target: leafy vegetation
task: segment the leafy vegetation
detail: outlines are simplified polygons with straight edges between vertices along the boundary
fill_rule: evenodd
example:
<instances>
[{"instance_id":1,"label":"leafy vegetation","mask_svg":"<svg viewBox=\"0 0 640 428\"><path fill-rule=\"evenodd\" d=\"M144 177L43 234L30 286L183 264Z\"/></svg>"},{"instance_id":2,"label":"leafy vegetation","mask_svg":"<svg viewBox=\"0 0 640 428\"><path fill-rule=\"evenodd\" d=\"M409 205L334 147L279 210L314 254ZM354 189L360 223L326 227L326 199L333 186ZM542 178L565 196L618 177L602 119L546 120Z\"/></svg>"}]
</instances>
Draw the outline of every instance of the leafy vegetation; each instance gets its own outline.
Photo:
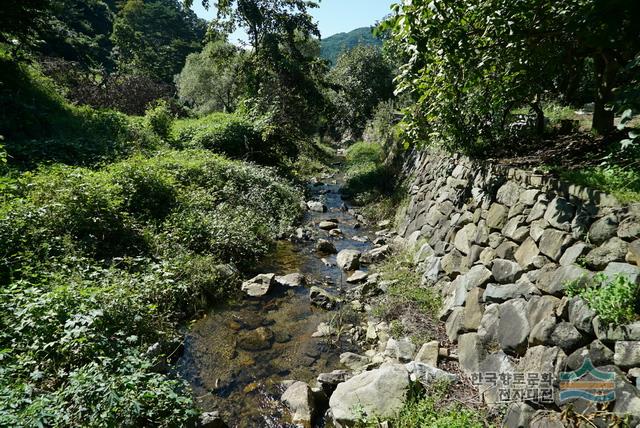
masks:
<instances>
[{"instance_id":1,"label":"leafy vegetation","mask_svg":"<svg viewBox=\"0 0 640 428\"><path fill-rule=\"evenodd\" d=\"M592 129L600 134L613 130L613 113L607 106L614 101L613 87L629 85L630 77L622 70L631 70L637 66L638 28L630 17L638 13L638 2L617 1L613 4L589 1L521 2L514 4L498 1L439 0L431 3L415 2L396 5L396 14L382 27L391 32L395 42L409 59L402 67L398 90L411 94L416 103L407 111L406 136L414 142L427 141L457 150L472 151L478 147L504 141L511 122L509 112L521 106L531 107L536 114L536 128L541 132L544 128L543 98L569 94L578 86L583 75L593 78L594 90L590 99L595 103ZM582 68L587 60L591 61L592 69Z\"/></svg>"},{"instance_id":2,"label":"leafy vegetation","mask_svg":"<svg viewBox=\"0 0 640 428\"><path fill-rule=\"evenodd\" d=\"M601 273L596 275L592 280L586 281L580 279L570 282L567 286L567 294L570 296L580 296L586 301L591 309L596 312L603 324L618 326L631 322L637 319L640 313L638 310L640 302L640 286L632 281L625 275L617 275L612 279L606 275Z\"/></svg>"},{"instance_id":3,"label":"leafy vegetation","mask_svg":"<svg viewBox=\"0 0 640 428\"><path fill-rule=\"evenodd\" d=\"M636 169L623 167L615 165L605 165L571 170L560 170L559 173L561 178L573 183L602 191L614 195L622 202L631 202L640 201L640 172Z\"/></svg>"}]
</instances>

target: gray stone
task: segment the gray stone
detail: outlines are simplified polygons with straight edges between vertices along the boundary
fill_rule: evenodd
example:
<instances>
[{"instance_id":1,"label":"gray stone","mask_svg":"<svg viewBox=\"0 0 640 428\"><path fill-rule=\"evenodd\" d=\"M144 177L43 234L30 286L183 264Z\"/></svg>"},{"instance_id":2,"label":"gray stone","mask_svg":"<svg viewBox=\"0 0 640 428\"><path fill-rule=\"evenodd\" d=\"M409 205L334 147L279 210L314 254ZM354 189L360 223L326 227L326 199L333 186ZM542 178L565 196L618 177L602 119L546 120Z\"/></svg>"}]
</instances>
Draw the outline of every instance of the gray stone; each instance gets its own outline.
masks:
<instances>
[{"instance_id":1,"label":"gray stone","mask_svg":"<svg viewBox=\"0 0 640 428\"><path fill-rule=\"evenodd\" d=\"M640 219L631 217L629 217L621 222L618 228L617 233L617 237L627 240L631 240L635 239L640 238Z\"/></svg>"},{"instance_id":2,"label":"gray stone","mask_svg":"<svg viewBox=\"0 0 640 428\"><path fill-rule=\"evenodd\" d=\"M370 263L377 262L384 260L391 252L391 247L387 244L373 249L369 251L363 255L361 261L366 263Z\"/></svg>"},{"instance_id":3,"label":"gray stone","mask_svg":"<svg viewBox=\"0 0 640 428\"><path fill-rule=\"evenodd\" d=\"M446 331L447 335L452 342L457 341L458 335L463 331L464 311L464 307L455 307L447 319L445 326Z\"/></svg>"},{"instance_id":4,"label":"gray stone","mask_svg":"<svg viewBox=\"0 0 640 428\"><path fill-rule=\"evenodd\" d=\"M509 260L501 259L497 259L493 261L492 270L492 274L495 280L500 283L507 283L514 282L521 275L523 271L521 266L517 263Z\"/></svg>"},{"instance_id":5,"label":"gray stone","mask_svg":"<svg viewBox=\"0 0 640 428\"><path fill-rule=\"evenodd\" d=\"M242 283L241 290L249 296L254 297L261 297L267 294L275 282L275 274L262 274Z\"/></svg>"},{"instance_id":6,"label":"gray stone","mask_svg":"<svg viewBox=\"0 0 640 428\"><path fill-rule=\"evenodd\" d=\"M549 205L543 218L548 221L551 226L564 231L569 231L571 228L571 222L575 213L575 206L562 197L556 197Z\"/></svg>"},{"instance_id":7,"label":"gray stone","mask_svg":"<svg viewBox=\"0 0 640 428\"><path fill-rule=\"evenodd\" d=\"M340 355L340 363L354 371L359 371L365 368L370 362L369 358L365 356L360 355L350 352L345 352Z\"/></svg>"},{"instance_id":8,"label":"gray stone","mask_svg":"<svg viewBox=\"0 0 640 428\"><path fill-rule=\"evenodd\" d=\"M502 231L503 235L517 242L522 242L529 234L529 228L525 226L522 226L524 220L523 216L517 216L508 220L504 227Z\"/></svg>"},{"instance_id":9,"label":"gray stone","mask_svg":"<svg viewBox=\"0 0 640 428\"><path fill-rule=\"evenodd\" d=\"M423 344L416 355L414 360L418 362L423 363L437 368L438 359L439 355L439 342L436 340Z\"/></svg>"},{"instance_id":10,"label":"gray stone","mask_svg":"<svg viewBox=\"0 0 640 428\"><path fill-rule=\"evenodd\" d=\"M503 205L497 203L493 203L489 209L486 220L488 227L492 229L502 229L506 222L508 215L508 209Z\"/></svg>"},{"instance_id":11,"label":"gray stone","mask_svg":"<svg viewBox=\"0 0 640 428\"><path fill-rule=\"evenodd\" d=\"M406 338L398 339L390 338L387 342L385 349L385 355L396 359L401 362L407 362L412 360L415 354L416 350L416 345L412 343L410 339Z\"/></svg>"},{"instance_id":12,"label":"gray stone","mask_svg":"<svg viewBox=\"0 0 640 428\"><path fill-rule=\"evenodd\" d=\"M285 390L280 400L287 406L291 413L292 422L296 424L301 424L305 426L310 426L316 412L315 409L313 392L309 386L303 382L295 382Z\"/></svg>"},{"instance_id":13,"label":"gray stone","mask_svg":"<svg viewBox=\"0 0 640 428\"><path fill-rule=\"evenodd\" d=\"M530 406L523 402L512 402L508 407L505 415L503 419L503 428L529 428L532 418L536 411Z\"/></svg>"},{"instance_id":14,"label":"gray stone","mask_svg":"<svg viewBox=\"0 0 640 428\"><path fill-rule=\"evenodd\" d=\"M513 260L515 256L515 252L516 252L518 248L518 244L507 240L503 241L495 250L498 257L502 259Z\"/></svg>"},{"instance_id":15,"label":"gray stone","mask_svg":"<svg viewBox=\"0 0 640 428\"><path fill-rule=\"evenodd\" d=\"M543 234L546 229L549 228L549 224L545 219L540 219L531 223L530 228L530 235L535 242L539 242L539 241Z\"/></svg>"},{"instance_id":16,"label":"gray stone","mask_svg":"<svg viewBox=\"0 0 640 428\"><path fill-rule=\"evenodd\" d=\"M614 353L599 340L595 340L590 345L578 349L569 355L566 360L567 367L571 370L576 370L581 367L587 357L591 360L592 364L596 367L604 365L612 364L613 362Z\"/></svg>"},{"instance_id":17,"label":"gray stone","mask_svg":"<svg viewBox=\"0 0 640 428\"><path fill-rule=\"evenodd\" d=\"M460 366L466 373L477 373L479 369L481 361L486 357L486 351L483 345L482 341L477 333L467 333L459 336L458 339L458 357Z\"/></svg>"},{"instance_id":18,"label":"gray stone","mask_svg":"<svg viewBox=\"0 0 640 428\"><path fill-rule=\"evenodd\" d=\"M492 273L485 267L481 265L474 266L466 273L457 277L455 281L460 281L463 283L466 290L470 290L477 287L481 287L485 285L492 277Z\"/></svg>"},{"instance_id":19,"label":"gray stone","mask_svg":"<svg viewBox=\"0 0 640 428\"><path fill-rule=\"evenodd\" d=\"M533 295L540 294L539 290L531 284L524 284L489 284L484 293L484 298L485 302L494 303L504 302L504 301L521 297L527 299Z\"/></svg>"},{"instance_id":20,"label":"gray stone","mask_svg":"<svg viewBox=\"0 0 640 428\"><path fill-rule=\"evenodd\" d=\"M316 251L317 251L324 254L333 254L337 253L337 251L335 245L331 242L327 240L323 239L319 239L316 246Z\"/></svg>"},{"instance_id":21,"label":"gray stone","mask_svg":"<svg viewBox=\"0 0 640 428\"><path fill-rule=\"evenodd\" d=\"M337 386L339 384L344 382L353 376L351 372L347 370L335 370L329 373L323 373L317 376L317 382L327 395L330 396L333 392Z\"/></svg>"},{"instance_id":22,"label":"gray stone","mask_svg":"<svg viewBox=\"0 0 640 428\"><path fill-rule=\"evenodd\" d=\"M348 283L357 283L365 281L368 277L368 274L365 272L360 270L356 270L346 281Z\"/></svg>"},{"instance_id":23,"label":"gray stone","mask_svg":"<svg viewBox=\"0 0 640 428\"><path fill-rule=\"evenodd\" d=\"M464 330L477 330L480 325L484 311L484 304L482 302L484 289L477 287L471 290L467 293L464 310L463 324Z\"/></svg>"},{"instance_id":24,"label":"gray stone","mask_svg":"<svg viewBox=\"0 0 640 428\"><path fill-rule=\"evenodd\" d=\"M237 341L237 346L241 349L248 351L258 351L270 349L272 345L274 337L273 332L269 329L265 327L260 327L254 330L239 333Z\"/></svg>"},{"instance_id":25,"label":"gray stone","mask_svg":"<svg viewBox=\"0 0 640 428\"><path fill-rule=\"evenodd\" d=\"M534 296L527 302L527 318L530 325L534 326L543 320L554 317L557 309L561 302L559 298L552 296L544 295L546 296Z\"/></svg>"},{"instance_id":26,"label":"gray stone","mask_svg":"<svg viewBox=\"0 0 640 428\"><path fill-rule=\"evenodd\" d=\"M432 247L427 243L424 243L416 253L414 256L414 264L417 265L424 262L429 258L434 255L434 251Z\"/></svg>"},{"instance_id":27,"label":"gray stone","mask_svg":"<svg viewBox=\"0 0 640 428\"><path fill-rule=\"evenodd\" d=\"M530 207L534 205L536 203L538 196L541 192L537 189L530 189L520 193L518 201L523 204Z\"/></svg>"},{"instance_id":28,"label":"gray stone","mask_svg":"<svg viewBox=\"0 0 640 428\"><path fill-rule=\"evenodd\" d=\"M640 239L634 241L628 245L628 251L625 257L625 259L628 263L633 264L640 266Z\"/></svg>"},{"instance_id":29,"label":"gray stone","mask_svg":"<svg viewBox=\"0 0 640 428\"><path fill-rule=\"evenodd\" d=\"M565 425L562 421L562 414L557 412L550 411L544 410L539 410L532 416L530 424L528 428L565 428Z\"/></svg>"},{"instance_id":30,"label":"gray stone","mask_svg":"<svg viewBox=\"0 0 640 428\"><path fill-rule=\"evenodd\" d=\"M631 368L640 366L640 341L619 341L615 343L614 363L623 368Z\"/></svg>"},{"instance_id":31,"label":"gray stone","mask_svg":"<svg viewBox=\"0 0 640 428\"><path fill-rule=\"evenodd\" d=\"M640 341L640 321L620 326L604 325L597 315L593 320L593 326L597 338L606 343L617 341Z\"/></svg>"},{"instance_id":32,"label":"gray stone","mask_svg":"<svg viewBox=\"0 0 640 428\"><path fill-rule=\"evenodd\" d=\"M613 237L600 246L590 251L585 258L585 260L588 266L597 270L605 269L609 263L619 261L624 261L628 248L628 244L624 241L617 237Z\"/></svg>"},{"instance_id":33,"label":"gray stone","mask_svg":"<svg viewBox=\"0 0 640 428\"><path fill-rule=\"evenodd\" d=\"M490 231L486 224L486 220L480 220L477 226L476 230L476 234L473 241L477 244L484 246L488 244L489 242Z\"/></svg>"},{"instance_id":34,"label":"gray stone","mask_svg":"<svg viewBox=\"0 0 640 428\"><path fill-rule=\"evenodd\" d=\"M338 385L331 397L329 403L333 422L339 426L352 426L361 420L363 416L384 419L394 416L403 406L406 400L407 391L410 383L409 373L404 365L387 365L374 370L364 372Z\"/></svg>"},{"instance_id":35,"label":"gray stone","mask_svg":"<svg viewBox=\"0 0 640 428\"><path fill-rule=\"evenodd\" d=\"M333 295L327 291L316 286L311 287L309 296L311 304L327 309L333 309L337 305L338 299Z\"/></svg>"},{"instance_id":36,"label":"gray stone","mask_svg":"<svg viewBox=\"0 0 640 428\"><path fill-rule=\"evenodd\" d=\"M320 229L328 231L338 228L338 224L336 222L330 221L328 221L324 220L326 221L321 221L318 226Z\"/></svg>"},{"instance_id":37,"label":"gray stone","mask_svg":"<svg viewBox=\"0 0 640 428\"><path fill-rule=\"evenodd\" d=\"M500 232L494 232L489 235L489 241L488 239L489 246L493 249L495 249L501 245L505 240L505 239Z\"/></svg>"},{"instance_id":38,"label":"gray stone","mask_svg":"<svg viewBox=\"0 0 640 428\"><path fill-rule=\"evenodd\" d=\"M572 239L570 235L566 233L553 229L546 229L540 238L539 245L540 252L557 262L566 249L571 243Z\"/></svg>"},{"instance_id":39,"label":"gray stone","mask_svg":"<svg viewBox=\"0 0 640 428\"><path fill-rule=\"evenodd\" d=\"M490 373L504 374L513 373L515 369L509 357L503 351L498 351L486 357L480 364L479 372L483 374ZM480 385L479 390L485 403L491 406L497 404L501 403L499 388L493 385Z\"/></svg>"},{"instance_id":40,"label":"gray stone","mask_svg":"<svg viewBox=\"0 0 640 428\"><path fill-rule=\"evenodd\" d=\"M224 421L217 410L212 412L206 412L201 414L198 421L197 428L228 428L228 425Z\"/></svg>"},{"instance_id":41,"label":"gray stone","mask_svg":"<svg viewBox=\"0 0 640 428\"><path fill-rule=\"evenodd\" d=\"M519 263L521 267L526 268L533 266L536 258L540 253L539 249L534 240L530 237L525 240L514 254L515 260Z\"/></svg>"},{"instance_id":42,"label":"gray stone","mask_svg":"<svg viewBox=\"0 0 640 428\"><path fill-rule=\"evenodd\" d=\"M563 367L567 355L558 347L548 347L540 345L529 348L523 358L519 361L517 366L518 372L529 373L533 372L538 373L552 373L556 379Z\"/></svg>"},{"instance_id":43,"label":"gray stone","mask_svg":"<svg viewBox=\"0 0 640 428\"><path fill-rule=\"evenodd\" d=\"M518 202L521 193L523 189L517 184L508 180L507 182L498 189L496 196L496 200L500 203L509 207L514 205Z\"/></svg>"},{"instance_id":44,"label":"gray stone","mask_svg":"<svg viewBox=\"0 0 640 428\"><path fill-rule=\"evenodd\" d=\"M361 251L346 249L339 252L337 256L337 264L339 268L345 271L350 271L358 269L360 265Z\"/></svg>"},{"instance_id":45,"label":"gray stone","mask_svg":"<svg viewBox=\"0 0 640 428\"><path fill-rule=\"evenodd\" d=\"M592 276L590 272L576 265L570 265L568 266L560 266L551 276L548 282L545 280L538 280L538 288L549 294L559 294L563 293L569 283L578 279L581 282L587 282Z\"/></svg>"},{"instance_id":46,"label":"gray stone","mask_svg":"<svg viewBox=\"0 0 640 428\"><path fill-rule=\"evenodd\" d=\"M601 244L615 236L618 228L618 217L614 214L608 214L594 222L589 229L589 241L597 245Z\"/></svg>"},{"instance_id":47,"label":"gray stone","mask_svg":"<svg viewBox=\"0 0 640 428\"><path fill-rule=\"evenodd\" d=\"M526 308L527 302L523 299L513 299L499 305L499 318L497 334L497 338L500 346L505 352L519 354L523 352L526 347L530 329L526 314Z\"/></svg>"},{"instance_id":48,"label":"gray stone","mask_svg":"<svg viewBox=\"0 0 640 428\"><path fill-rule=\"evenodd\" d=\"M583 337L573 324L566 322L559 322L556 326L551 336L551 344L560 347L565 353L569 353L580 347L584 341Z\"/></svg>"},{"instance_id":49,"label":"gray stone","mask_svg":"<svg viewBox=\"0 0 640 428\"><path fill-rule=\"evenodd\" d=\"M456 248L464 254L469 254L471 249L471 245L474 241L477 232L477 228L475 224L470 223L465 226L457 232L455 237L454 244L455 248Z\"/></svg>"},{"instance_id":50,"label":"gray stone","mask_svg":"<svg viewBox=\"0 0 640 428\"><path fill-rule=\"evenodd\" d=\"M528 341L530 346L545 345L552 345L552 335L556 327L556 320L555 316L550 316L538 322L532 329Z\"/></svg>"},{"instance_id":51,"label":"gray stone","mask_svg":"<svg viewBox=\"0 0 640 428\"><path fill-rule=\"evenodd\" d=\"M310 201L308 202L307 203L307 207L310 211L323 213L322 212L327 212L327 206L318 201Z\"/></svg>"},{"instance_id":52,"label":"gray stone","mask_svg":"<svg viewBox=\"0 0 640 428\"><path fill-rule=\"evenodd\" d=\"M275 276L275 282L282 286L287 287L295 288L303 286L306 284L306 280L305 276L299 273L292 273L287 275L281 276Z\"/></svg>"},{"instance_id":53,"label":"gray stone","mask_svg":"<svg viewBox=\"0 0 640 428\"><path fill-rule=\"evenodd\" d=\"M525 212L527 215L529 210L525 207L527 206L523 204L518 202L513 206L509 209L508 216L509 220L510 219L517 216L523 216L523 219L526 218Z\"/></svg>"},{"instance_id":54,"label":"gray stone","mask_svg":"<svg viewBox=\"0 0 640 428\"><path fill-rule=\"evenodd\" d=\"M488 247L484 249L483 249L481 253L480 254L479 260L481 264L485 266L489 266L492 264L493 260L497 258L498 257L494 249Z\"/></svg>"},{"instance_id":55,"label":"gray stone","mask_svg":"<svg viewBox=\"0 0 640 428\"><path fill-rule=\"evenodd\" d=\"M487 345L492 345L497 342L497 338L499 325L499 304L491 304L486 306L482 318L478 331L478 336L483 343Z\"/></svg>"},{"instance_id":56,"label":"gray stone","mask_svg":"<svg viewBox=\"0 0 640 428\"><path fill-rule=\"evenodd\" d=\"M568 308L569 322L573 324L578 330L588 335L594 334L593 327L593 319L596 315L595 313L582 298L577 296L570 299Z\"/></svg>"},{"instance_id":57,"label":"gray stone","mask_svg":"<svg viewBox=\"0 0 640 428\"><path fill-rule=\"evenodd\" d=\"M404 365L409 373L411 382L420 382L426 387L427 387L436 381L445 381L452 383L457 381L457 376L427 364L414 361L412 361Z\"/></svg>"},{"instance_id":58,"label":"gray stone","mask_svg":"<svg viewBox=\"0 0 640 428\"><path fill-rule=\"evenodd\" d=\"M625 263L613 262L609 263L603 273L604 273L610 282L617 276L620 275L625 277L631 282L636 284L640 284L640 267Z\"/></svg>"},{"instance_id":59,"label":"gray stone","mask_svg":"<svg viewBox=\"0 0 640 428\"><path fill-rule=\"evenodd\" d=\"M465 273L469 270L468 258L460 253L458 250L453 250L444 256L441 260L441 266L444 272L450 275L456 273L458 274Z\"/></svg>"},{"instance_id":60,"label":"gray stone","mask_svg":"<svg viewBox=\"0 0 640 428\"><path fill-rule=\"evenodd\" d=\"M560 266L566 266L574 264L579 258L587 253L590 248L586 243L582 242L577 242L566 250L560 259Z\"/></svg>"},{"instance_id":61,"label":"gray stone","mask_svg":"<svg viewBox=\"0 0 640 428\"><path fill-rule=\"evenodd\" d=\"M531 223L535 221L543 218L547 209L547 203L542 200L538 200L533 207L526 220L527 223Z\"/></svg>"}]
</instances>

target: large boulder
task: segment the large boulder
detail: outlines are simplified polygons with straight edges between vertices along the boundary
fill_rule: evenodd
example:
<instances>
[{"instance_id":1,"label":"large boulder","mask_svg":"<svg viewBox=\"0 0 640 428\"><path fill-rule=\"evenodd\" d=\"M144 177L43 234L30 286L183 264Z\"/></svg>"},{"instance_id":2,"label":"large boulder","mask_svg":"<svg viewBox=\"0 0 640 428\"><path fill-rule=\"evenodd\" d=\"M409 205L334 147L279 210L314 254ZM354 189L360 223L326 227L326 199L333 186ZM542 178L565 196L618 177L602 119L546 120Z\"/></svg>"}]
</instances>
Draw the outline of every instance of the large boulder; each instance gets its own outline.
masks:
<instances>
[{"instance_id":1,"label":"large boulder","mask_svg":"<svg viewBox=\"0 0 640 428\"><path fill-rule=\"evenodd\" d=\"M497 334L497 339L501 349L508 353L521 354L526 349L530 328L527 318L527 313L526 309L527 303L525 299L513 299L499 305L499 318Z\"/></svg>"},{"instance_id":2,"label":"large boulder","mask_svg":"<svg viewBox=\"0 0 640 428\"><path fill-rule=\"evenodd\" d=\"M410 381L409 373L405 365L397 364L393 365L386 365L377 369L364 372L338 385L329 400L330 410L334 424L338 427L348 427L354 425L364 417L376 417L382 419L391 418L402 408L406 400Z\"/></svg>"},{"instance_id":3,"label":"large boulder","mask_svg":"<svg viewBox=\"0 0 640 428\"><path fill-rule=\"evenodd\" d=\"M492 274L495 280L500 283L507 283L514 282L522 274L523 270L521 266L517 263L509 260L501 259L497 259L493 261Z\"/></svg>"},{"instance_id":4,"label":"large boulder","mask_svg":"<svg viewBox=\"0 0 640 428\"><path fill-rule=\"evenodd\" d=\"M474 373L478 372L480 364L486 355L486 351L481 339L480 338L477 333L467 333L459 336L458 339L458 355L460 367L467 373Z\"/></svg>"},{"instance_id":5,"label":"large boulder","mask_svg":"<svg viewBox=\"0 0 640 428\"><path fill-rule=\"evenodd\" d=\"M307 207L310 211L323 213L322 212L327 212L327 206L322 203L318 201L310 201L306 203Z\"/></svg>"},{"instance_id":6,"label":"large boulder","mask_svg":"<svg viewBox=\"0 0 640 428\"><path fill-rule=\"evenodd\" d=\"M326 309L334 309L338 302L338 299L333 295L327 291L316 286L312 286L310 290L310 296L309 294L311 304Z\"/></svg>"},{"instance_id":7,"label":"large boulder","mask_svg":"<svg viewBox=\"0 0 640 428\"><path fill-rule=\"evenodd\" d=\"M330 241L323 239L319 239L316 246L316 251L317 251L324 254L335 254L337 251L335 245Z\"/></svg>"},{"instance_id":8,"label":"large boulder","mask_svg":"<svg viewBox=\"0 0 640 428\"><path fill-rule=\"evenodd\" d=\"M329 373L322 373L317 377L317 381L320 386L327 396L331 395L337 386L339 384L344 382L353 376L352 372L345 370L335 370Z\"/></svg>"},{"instance_id":9,"label":"large boulder","mask_svg":"<svg viewBox=\"0 0 640 428\"><path fill-rule=\"evenodd\" d=\"M475 224L471 223L466 225L461 229L457 232L454 241L454 246L460 251L464 254L469 254L477 232L477 228Z\"/></svg>"},{"instance_id":10,"label":"large boulder","mask_svg":"<svg viewBox=\"0 0 640 428\"><path fill-rule=\"evenodd\" d=\"M406 338L398 339L390 338L387 342L385 349L385 355L395 359L401 362L407 362L412 360L416 350L416 346L410 339Z\"/></svg>"},{"instance_id":11,"label":"large boulder","mask_svg":"<svg viewBox=\"0 0 640 428\"><path fill-rule=\"evenodd\" d=\"M531 296L540 294L540 291L530 283L526 281L518 281L517 283L511 284L489 284L484 293L484 300L487 302L504 302L504 301L516 298L523 297L527 299Z\"/></svg>"},{"instance_id":12,"label":"large boulder","mask_svg":"<svg viewBox=\"0 0 640 428\"><path fill-rule=\"evenodd\" d=\"M267 294L272 286L275 284L275 274L272 273L268 274L261 274L249 280L242 283L241 290L249 296L254 297L261 297Z\"/></svg>"},{"instance_id":13,"label":"large boulder","mask_svg":"<svg viewBox=\"0 0 640 428\"><path fill-rule=\"evenodd\" d=\"M627 278L632 283L640 284L640 267L629 264L627 263L613 262L609 263L603 273L606 275L609 280L613 280L617 275L621 275Z\"/></svg>"},{"instance_id":14,"label":"large boulder","mask_svg":"<svg viewBox=\"0 0 640 428\"><path fill-rule=\"evenodd\" d=\"M600 246L592 250L586 255L585 260L588 266L594 269L599 270L605 269L609 263L619 261L624 261L629 244L617 237L613 237Z\"/></svg>"},{"instance_id":15,"label":"large boulder","mask_svg":"<svg viewBox=\"0 0 640 428\"><path fill-rule=\"evenodd\" d=\"M640 238L640 218L634 217L629 217L621 222L618 228L617 232L617 236L621 238L626 240L630 240Z\"/></svg>"},{"instance_id":16,"label":"large boulder","mask_svg":"<svg viewBox=\"0 0 640 428\"><path fill-rule=\"evenodd\" d=\"M521 194L523 190L516 182L508 181L498 189L496 196L496 200L500 203L510 207L516 204L519 200Z\"/></svg>"},{"instance_id":17,"label":"large boulder","mask_svg":"<svg viewBox=\"0 0 640 428\"><path fill-rule=\"evenodd\" d=\"M640 366L640 342L636 341L619 341L615 343L614 363L623 368L631 368Z\"/></svg>"},{"instance_id":18,"label":"large boulder","mask_svg":"<svg viewBox=\"0 0 640 428\"><path fill-rule=\"evenodd\" d=\"M575 213L575 206L562 197L556 197L549 205L545 213L544 218L551 226L564 231L569 231L571 228L571 222Z\"/></svg>"},{"instance_id":19,"label":"large boulder","mask_svg":"<svg viewBox=\"0 0 640 428\"><path fill-rule=\"evenodd\" d=\"M533 238L529 237L524 241L516 251L514 255L516 261L525 269L531 267L534 263L537 256L538 258L540 251L536 243Z\"/></svg>"},{"instance_id":20,"label":"large boulder","mask_svg":"<svg viewBox=\"0 0 640 428\"><path fill-rule=\"evenodd\" d=\"M293 423L305 426L310 427L315 413L314 398L312 390L306 383L298 381L289 386L283 394L281 400L290 410Z\"/></svg>"},{"instance_id":21,"label":"large boulder","mask_svg":"<svg viewBox=\"0 0 640 428\"><path fill-rule=\"evenodd\" d=\"M540 252L555 261L558 261L565 250L571 243L572 239L571 235L558 230L549 228L549 229L544 230L540 239L539 246Z\"/></svg>"},{"instance_id":22,"label":"large boulder","mask_svg":"<svg viewBox=\"0 0 640 428\"><path fill-rule=\"evenodd\" d=\"M577 242L565 251L561 258L559 262L561 266L568 266L573 264L577 262L580 257L584 255L589 251L590 247L586 243L582 242Z\"/></svg>"},{"instance_id":23,"label":"large boulder","mask_svg":"<svg viewBox=\"0 0 640 428\"><path fill-rule=\"evenodd\" d=\"M618 227L618 217L614 214L609 214L595 221L589 229L589 241L597 245L601 244L616 235Z\"/></svg>"},{"instance_id":24,"label":"large boulder","mask_svg":"<svg viewBox=\"0 0 640 428\"><path fill-rule=\"evenodd\" d=\"M585 339L582 335L576 328L574 325L568 322L561 322L556 325L550 338L550 341L552 345L560 347L565 353L571 353L582 345Z\"/></svg>"},{"instance_id":25,"label":"large boulder","mask_svg":"<svg viewBox=\"0 0 640 428\"><path fill-rule=\"evenodd\" d=\"M508 209L503 205L497 203L493 203L489 209L487 214L486 223L489 228L493 229L497 229L501 230L505 225L508 215Z\"/></svg>"},{"instance_id":26,"label":"large boulder","mask_svg":"<svg viewBox=\"0 0 640 428\"><path fill-rule=\"evenodd\" d=\"M276 283L282 286L286 287L295 288L303 286L306 284L306 280L305 276L300 273L293 273L282 276L277 276L275 279Z\"/></svg>"},{"instance_id":27,"label":"large boulder","mask_svg":"<svg viewBox=\"0 0 640 428\"><path fill-rule=\"evenodd\" d=\"M256 329L246 332L242 332L238 335L237 346L241 349L252 352L266 350L271 348L274 339L274 335L272 331L265 327L260 327Z\"/></svg>"},{"instance_id":28,"label":"large boulder","mask_svg":"<svg viewBox=\"0 0 640 428\"><path fill-rule=\"evenodd\" d=\"M560 372L564 367L564 363L566 359L566 354L558 347L547 347L541 345L529 348L524 356L518 363L518 372L527 373L553 373L555 379L557 378Z\"/></svg>"},{"instance_id":29,"label":"large boulder","mask_svg":"<svg viewBox=\"0 0 640 428\"><path fill-rule=\"evenodd\" d=\"M538 287L545 292L549 294L559 294L563 293L569 283L577 280L582 283L587 282L592 277L592 273L576 265L571 265L567 266L561 266L550 276L548 280L546 278L538 281Z\"/></svg>"},{"instance_id":30,"label":"large boulder","mask_svg":"<svg viewBox=\"0 0 640 428\"><path fill-rule=\"evenodd\" d=\"M337 256L337 264L342 270L347 271L352 271L358 269L360 266L360 262L361 252L356 250L346 249L339 252Z\"/></svg>"}]
</instances>

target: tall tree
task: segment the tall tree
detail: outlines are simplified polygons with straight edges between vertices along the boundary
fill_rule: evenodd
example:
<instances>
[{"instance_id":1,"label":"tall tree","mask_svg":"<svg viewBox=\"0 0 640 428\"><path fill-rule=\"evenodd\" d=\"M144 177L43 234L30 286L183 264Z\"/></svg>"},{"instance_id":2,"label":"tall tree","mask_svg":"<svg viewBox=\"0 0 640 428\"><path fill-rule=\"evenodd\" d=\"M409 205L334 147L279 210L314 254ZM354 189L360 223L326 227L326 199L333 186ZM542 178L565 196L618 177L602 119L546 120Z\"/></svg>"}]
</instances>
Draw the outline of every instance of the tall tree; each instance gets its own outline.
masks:
<instances>
[{"instance_id":1,"label":"tall tree","mask_svg":"<svg viewBox=\"0 0 640 428\"><path fill-rule=\"evenodd\" d=\"M115 20L112 38L117 65L120 70L126 73L143 75L167 82L172 82L175 75L180 72L188 55L201 49L204 36L206 32L206 23L177 0L127 0L120 9Z\"/></svg>"},{"instance_id":2,"label":"tall tree","mask_svg":"<svg viewBox=\"0 0 640 428\"><path fill-rule=\"evenodd\" d=\"M245 78L243 70L247 55L245 51L227 42L219 40L207 44L202 52L190 54L187 58L185 66L181 72L176 78L176 82L179 98L184 102L191 106L200 114L205 114L215 111L233 112L236 108L240 98L245 92Z\"/></svg>"},{"instance_id":3,"label":"tall tree","mask_svg":"<svg viewBox=\"0 0 640 428\"><path fill-rule=\"evenodd\" d=\"M48 14L53 5L53 0L3 0L0 4L0 43L12 43L15 41L21 44L25 45L32 42L37 33L37 31L44 27Z\"/></svg>"},{"instance_id":4,"label":"tall tree","mask_svg":"<svg viewBox=\"0 0 640 428\"><path fill-rule=\"evenodd\" d=\"M380 47L361 45L345 52L340 55L335 66L331 71L329 79L335 89L334 103L336 107L334 122L342 132L349 131L355 139L360 138L367 122L380 102L390 99L393 95L393 67L384 57Z\"/></svg>"}]
</instances>

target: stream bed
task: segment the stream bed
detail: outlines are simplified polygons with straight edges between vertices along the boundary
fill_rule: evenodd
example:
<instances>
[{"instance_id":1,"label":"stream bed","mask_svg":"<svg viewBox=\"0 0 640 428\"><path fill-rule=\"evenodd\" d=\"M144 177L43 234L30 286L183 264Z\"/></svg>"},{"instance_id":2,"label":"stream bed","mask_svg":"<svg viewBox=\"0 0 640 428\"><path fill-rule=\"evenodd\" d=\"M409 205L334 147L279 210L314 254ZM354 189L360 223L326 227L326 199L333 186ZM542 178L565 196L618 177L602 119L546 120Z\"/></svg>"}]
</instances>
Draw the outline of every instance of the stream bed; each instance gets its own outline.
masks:
<instances>
[{"instance_id":1,"label":"stream bed","mask_svg":"<svg viewBox=\"0 0 640 428\"><path fill-rule=\"evenodd\" d=\"M307 286L287 289L277 288L261 298L245 298L226 307L213 309L193 323L186 335L184 353L177 365L181 375L190 382L199 405L205 412L218 411L229 427L281 427L296 426L287 422L288 413L279 400L284 388L281 383L286 380L313 381L319 374L340 368L339 353L355 349L349 342L330 343L328 338L311 337L321 322L330 323L339 311L328 311L312 306L309 297L309 286L316 285L337 295L348 286L346 280L347 275L336 266L336 255L326 256L316 252L316 239L293 242L279 240L276 250L255 268L255 273L274 273L278 275L301 272L306 278ZM309 185L312 200L320 200L329 209L325 212L306 211L302 225L314 230L314 237L332 241L338 252L344 249L354 249L364 252L372 248L371 241L362 242L358 237L370 237L371 233L349 212L344 210L344 203L339 192L343 179L340 174ZM330 237L328 232L318 229L318 223L330 219L337 220L343 237ZM245 344L247 335L257 336L256 343ZM324 420L317 420L314 426L325 427Z\"/></svg>"}]
</instances>

